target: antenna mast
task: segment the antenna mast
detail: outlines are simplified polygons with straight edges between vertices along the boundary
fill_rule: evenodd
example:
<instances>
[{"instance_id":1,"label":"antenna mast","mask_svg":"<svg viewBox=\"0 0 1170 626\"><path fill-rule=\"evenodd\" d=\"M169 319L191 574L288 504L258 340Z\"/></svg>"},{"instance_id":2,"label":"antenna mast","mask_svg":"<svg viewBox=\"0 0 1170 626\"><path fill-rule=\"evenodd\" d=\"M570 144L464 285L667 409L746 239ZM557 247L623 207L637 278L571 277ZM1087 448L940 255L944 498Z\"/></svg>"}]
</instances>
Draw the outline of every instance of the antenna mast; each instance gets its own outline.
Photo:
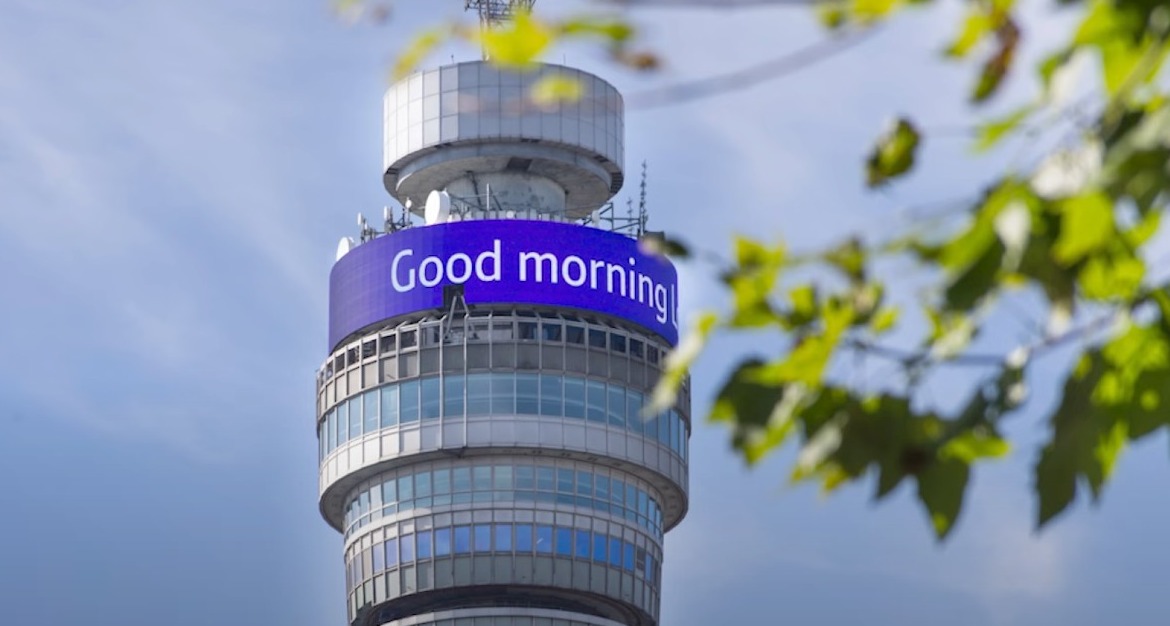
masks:
<instances>
[{"instance_id":1,"label":"antenna mast","mask_svg":"<svg viewBox=\"0 0 1170 626\"><path fill-rule=\"evenodd\" d=\"M481 31L486 31L513 19L519 13L527 13L531 12L536 0L465 0L465 10L476 10L479 16ZM487 57L485 49L484 54L485 61Z\"/></svg>"}]
</instances>

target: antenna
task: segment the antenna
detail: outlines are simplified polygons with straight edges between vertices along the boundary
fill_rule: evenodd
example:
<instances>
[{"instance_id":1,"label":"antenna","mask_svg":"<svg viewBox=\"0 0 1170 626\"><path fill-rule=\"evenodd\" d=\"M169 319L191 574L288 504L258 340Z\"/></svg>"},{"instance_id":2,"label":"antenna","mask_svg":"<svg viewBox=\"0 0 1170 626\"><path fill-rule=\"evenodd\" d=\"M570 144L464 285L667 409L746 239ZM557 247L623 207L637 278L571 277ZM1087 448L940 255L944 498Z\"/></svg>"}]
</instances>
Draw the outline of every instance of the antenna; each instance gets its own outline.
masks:
<instances>
[{"instance_id":1,"label":"antenna","mask_svg":"<svg viewBox=\"0 0 1170 626\"><path fill-rule=\"evenodd\" d=\"M530 13L536 0L465 0L465 10L474 10L478 13L481 31L486 31L513 19L518 13ZM482 53L486 61L487 53L485 48Z\"/></svg>"}]
</instances>

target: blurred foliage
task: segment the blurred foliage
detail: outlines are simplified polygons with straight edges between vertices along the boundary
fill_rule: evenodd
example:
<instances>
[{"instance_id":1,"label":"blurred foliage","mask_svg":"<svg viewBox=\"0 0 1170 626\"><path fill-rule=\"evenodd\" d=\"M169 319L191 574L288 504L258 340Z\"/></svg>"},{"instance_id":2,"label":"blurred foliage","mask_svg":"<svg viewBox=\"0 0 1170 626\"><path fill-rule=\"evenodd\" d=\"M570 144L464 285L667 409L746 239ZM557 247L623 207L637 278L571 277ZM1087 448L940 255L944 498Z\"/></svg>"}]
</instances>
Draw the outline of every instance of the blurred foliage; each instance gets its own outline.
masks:
<instances>
[{"instance_id":1,"label":"blurred foliage","mask_svg":"<svg viewBox=\"0 0 1170 626\"><path fill-rule=\"evenodd\" d=\"M794 256L784 245L740 237L721 276L730 296L724 311L703 313L667 361L668 369L653 397L657 407L669 405L703 347L717 335L777 330L789 341L764 355L745 358L729 371L710 410L709 418L730 428L733 447L751 464L791 441L799 450L790 478L816 482L827 492L854 481L871 480L878 500L911 481L939 539L948 536L961 512L973 464L1003 457L1010 450L1001 424L1026 401L1031 363L1061 345L1079 354L1047 419L1048 433L1035 466L1036 522L1042 527L1086 492L1095 502L1126 445L1170 425L1170 282L1152 277L1147 245L1157 233L1170 190L1170 107L1163 65L1170 48L1170 7L1162 0L1059 0L1065 10L1079 11L1079 25L1036 68L1042 94L975 128L973 150L985 152L1048 123L1064 75L1079 56L1094 57L1098 89L1057 117L1071 125L1059 147L1031 172L1006 171L968 204L962 223L929 238L912 229L892 243L851 238L821 251ZM659 55L635 48L636 29L623 18L585 16L559 22L525 14L495 31L454 24L420 34L401 56L396 73L408 73L439 44L456 38L480 45L491 61L510 68L532 67L551 46L570 39L599 41L616 63L642 70L659 67ZM967 99L976 108L998 96L1016 68L1016 54L1024 33L1014 0L966 0L967 11L943 55L948 61L976 66ZM1049 323L1031 339L994 354L972 354L968 345L990 324L1003 322L998 312L1010 294L1024 290L1044 295ZM929 134L908 118L898 118L870 149L863 178L871 186L887 186L914 172ZM900 326L904 305L885 301L886 287L873 269L879 259L906 258L939 279L920 304L926 327ZM812 5L827 31L865 29L934 3L929 0L846 0ZM921 382L938 368L978 368L970 393L950 413L925 405ZM878 391L845 381L840 371L858 357L882 359L900 372ZM538 85L534 96L544 103L580 97L580 89L558 82ZM646 241L648 247L684 259L689 249L676 239ZM891 331L912 340L887 345Z\"/></svg>"}]
</instances>

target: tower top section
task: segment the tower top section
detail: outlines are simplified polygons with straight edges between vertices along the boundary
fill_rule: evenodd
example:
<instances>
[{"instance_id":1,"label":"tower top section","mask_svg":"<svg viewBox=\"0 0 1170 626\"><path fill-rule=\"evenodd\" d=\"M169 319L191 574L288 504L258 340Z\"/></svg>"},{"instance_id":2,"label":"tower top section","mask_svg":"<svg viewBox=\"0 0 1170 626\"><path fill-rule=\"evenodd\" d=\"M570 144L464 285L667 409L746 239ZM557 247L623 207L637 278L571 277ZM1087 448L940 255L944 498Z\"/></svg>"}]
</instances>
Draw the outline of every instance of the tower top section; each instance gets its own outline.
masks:
<instances>
[{"instance_id":1,"label":"tower top section","mask_svg":"<svg viewBox=\"0 0 1170 626\"><path fill-rule=\"evenodd\" d=\"M466 0L464 9L477 11L483 28L489 28L511 19L519 12L531 12L536 0Z\"/></svg>"}]
</instances>

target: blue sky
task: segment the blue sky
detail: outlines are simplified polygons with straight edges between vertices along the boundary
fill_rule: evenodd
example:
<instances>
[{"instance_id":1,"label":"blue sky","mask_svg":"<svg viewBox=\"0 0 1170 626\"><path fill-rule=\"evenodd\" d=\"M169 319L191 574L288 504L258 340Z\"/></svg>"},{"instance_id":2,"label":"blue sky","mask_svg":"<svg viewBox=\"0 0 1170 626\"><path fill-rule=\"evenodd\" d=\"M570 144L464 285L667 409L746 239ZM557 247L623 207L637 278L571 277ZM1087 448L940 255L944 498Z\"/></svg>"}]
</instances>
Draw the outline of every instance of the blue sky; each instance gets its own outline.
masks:
<instances>
[{"instance_id":1,"label":"blue sky","mask_svg":"<svg viewBox=\"0 0 1170 626\"><path fill-rule=\"evenodd\" d=\"M340 626L344 620L341 540L317 515L312 375L325 352L327 275L338 236L352 233L355 212L376 216L387 199L380 181L381 94L392 55L418 27L458 15L462 2L398 3L388 24L348 26L331 17L324 0L302 2L9 0L0 6L0 350L0 469L6 481L0 512L0 624L282 624L286 626ZM967 511L952 541L937 546L908 490L875 507L863 485L824 500L811 488L786 488L786 453L749 472L729 453L725 431L703 423L693 435L691 515L667 537L663 624L772 623L919 625L1161 623L1164 545L1157 537L1170 521L1165 436L1154 438L1124 458L1100 510L1082 506L1037 537L1031 530L1033 506L1026 488L1033 451L1022 447L1006 462L977 472ZM928 169L886 194L866 194L861 185L861 156L892 113L911 112L928 126L955 127L972 119L959 98L973 71L941 63L935 54L958 16L955 3L887 29L861 48L814 69L732 95L627 115L627 170L649 160L652 227L681 233L699 247L722 251L737 231L811 247L847 230L880 234L904 223L900 209L974 190L1004 160L970 161L960 138L928 143ZM632 14L670 63L661 77L648 80L609 66L587 50L566 50L560 59L603 74L629 94L659 83L717 73L812 42L820 35L807 12L791 8L733 12L646 10ZM696 413L703 411L729 362L780 337L720 340L694 370ZM704 266L683 267L684 310L719 305L720 292ZM1034 442L1053 394L1039 387L1012 433ZM1032 42L1049 40L1061 23L1044 5L1030 12L1046 19ZM963 393L961 374L940 379L931 392L944 399ZM1064 365L1057 360L1037 371L1052 382ZM561 13L581 4L546 1L541 8ZM432 62L474 55L466 49L446 51Z\"/></svg>"}]
</instances>

